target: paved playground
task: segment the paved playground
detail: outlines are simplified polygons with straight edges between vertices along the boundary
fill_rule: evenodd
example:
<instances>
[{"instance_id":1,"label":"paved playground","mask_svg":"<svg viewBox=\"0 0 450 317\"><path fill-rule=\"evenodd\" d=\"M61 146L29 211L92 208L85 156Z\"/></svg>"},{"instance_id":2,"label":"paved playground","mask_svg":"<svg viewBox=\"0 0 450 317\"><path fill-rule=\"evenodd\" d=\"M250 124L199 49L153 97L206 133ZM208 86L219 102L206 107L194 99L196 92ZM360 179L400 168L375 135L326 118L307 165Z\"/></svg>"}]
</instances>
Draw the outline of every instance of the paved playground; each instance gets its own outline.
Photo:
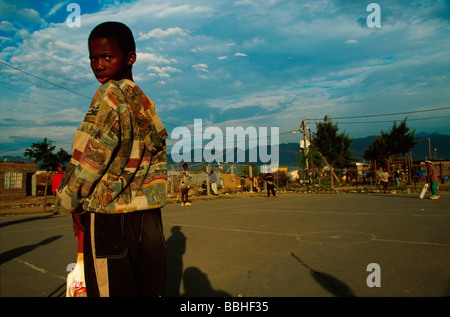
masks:
<instances>
[{"instance_id":1,"label":"paved playground","mask_svg":"<svg viewBox=\"0 0 450 317\"><path fill-rule=\"evenodd\" d=\"M419 199L416 194L372 194L281 194L276 199L249 193L248 197L228 199L221 197L211 200L193 201L192 206L182 207L176 204L170 204L164 208L163 218L168 252L168 296L279 297L334 297L344 296L367 297L441 297L450 295L450 194L442 194L439 200ZM56 297L65 295L66 267L76 261L76 241L73 234L70 214L42 214L38 215L0 217L0 297L28 296L39 297Z\"/></svg>"}]
</instances>

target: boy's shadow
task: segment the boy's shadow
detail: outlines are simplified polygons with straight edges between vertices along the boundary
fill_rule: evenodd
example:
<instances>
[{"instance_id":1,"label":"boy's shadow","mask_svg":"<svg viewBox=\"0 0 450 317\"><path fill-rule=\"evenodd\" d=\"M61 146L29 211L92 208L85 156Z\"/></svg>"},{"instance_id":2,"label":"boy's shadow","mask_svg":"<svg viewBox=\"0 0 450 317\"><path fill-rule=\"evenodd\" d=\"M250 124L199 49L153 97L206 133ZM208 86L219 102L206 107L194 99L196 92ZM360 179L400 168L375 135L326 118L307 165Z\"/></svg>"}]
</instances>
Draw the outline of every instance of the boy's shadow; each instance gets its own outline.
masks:
<instances>
[{"instance_id":1,"label":"boy's shadow","mask_svg":"<svg viewBox=\"0 0 450 317\"><path fill-rule=\"evenodd\" d=\"M209 280L206 274L199 269L195 267L190 267L185 270L183 278L183 283L185 292L183 296L186 297L231 297L231 295L223 291L213 289Z\"/></svg>"},{"instance_id":2,"label":"boy's shadow","mask_svg":"<svg viewBox=\"0 0 450 317\"><path fill-rule=\"evenodd\" d=\"M180 297L180 290L181 281L183 273L183 262L182 258L186 250L186 239L185 235L181 231L181 226L175 226L171 228L172 235L168 238L166 242L167 256L167 273L166 292L166 296L171 297Z\"/></svg>"},{"instance_id":3,"label":"boy's shadow","mask_svg":"<svg viewBox=\"0 0 450 317\"><path fill-rule=\"evenodd\" d=\"M183 296L188 297L227 297L231 296L227 292L213 290L206 274L196 267L190 267L185 270L183 275L183 260L182 258L186 251L186 241L187 239L181 231L181 226L175 226L171 228L172 235L166 240L167 256L167 273L166 296L169 297L178 297ZM184 293L183 295L180 294L180 288L182 279L183 279Z\"/></svg>"}]
</instances>

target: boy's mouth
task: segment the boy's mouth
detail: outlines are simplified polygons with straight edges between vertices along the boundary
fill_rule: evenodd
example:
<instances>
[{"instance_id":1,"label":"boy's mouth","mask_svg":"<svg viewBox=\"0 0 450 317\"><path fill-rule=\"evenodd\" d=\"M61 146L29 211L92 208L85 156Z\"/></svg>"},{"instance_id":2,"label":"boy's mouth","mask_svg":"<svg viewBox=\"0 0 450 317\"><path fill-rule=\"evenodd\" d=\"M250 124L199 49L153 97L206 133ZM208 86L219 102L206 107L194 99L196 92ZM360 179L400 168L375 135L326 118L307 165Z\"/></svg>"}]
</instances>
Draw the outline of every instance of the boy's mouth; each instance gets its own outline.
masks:
<instances>
[{"instance_id":1,"label":"boy's mouth","mask_svg":"<svg viewBox=\"0 0 450 317\"><path fill-rule=\"evenodd\" d=\"M104 83L108 81L109 79L108 77L104 76L97 76L97 80L101 83L103 84Z\"/></svg>"}]
</instances>

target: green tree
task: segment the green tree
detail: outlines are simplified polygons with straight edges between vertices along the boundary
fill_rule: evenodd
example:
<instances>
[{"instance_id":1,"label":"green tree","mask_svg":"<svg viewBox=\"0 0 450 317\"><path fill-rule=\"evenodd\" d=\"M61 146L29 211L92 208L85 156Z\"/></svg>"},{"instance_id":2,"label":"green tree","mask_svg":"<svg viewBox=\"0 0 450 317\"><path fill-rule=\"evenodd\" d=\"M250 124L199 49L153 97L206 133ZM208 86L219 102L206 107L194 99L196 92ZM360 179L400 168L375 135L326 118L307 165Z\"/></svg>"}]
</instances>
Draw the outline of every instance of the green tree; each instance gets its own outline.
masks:
<instances>
[{"instance_id":1,"label":"green tree","mask_svg":"<svg viewBox=\"0 0 450 317\"><path fill-rule=\"evenodd\" d=\"M353 152L349 149L353 141L345 132L341 133L337 133L339 129L337 124L333 124L332 120L326 115L323 122L316 123L316 131L312 140L313 148L316 148L327 160L334 167L340 168L344 167L348 164L356 161L356 159L352 157Z\"/></svg>"},{"instance_id":2,"label":"green tree","mask_svg":"<svg viewBox=\"0 0 450 317\"><path fill-rule=\"evenodd\" d=\"M399 156L404 155L413 149L418 143L415 139L415 130L410 132L410 128L406 125L407 117L398 125L395 121L390 131L386 132L382 131L379 137L370 145L368 149L364 151L363 158L370 161L378 160L378 162L382 162L390 156Z\"/></svg>"},{"instance_id":3,"label":"green tree","mask_svg":"<svg viewBox=\"0 0 450 317\"><path fill-rule=\"evenodd\" d=\"M312 146L311 146L307 152L303 150L298 151L296 154L297 158L297 162L299 166L300 170L304 170L308 168L311 168L311 157L312 159L313 167L321 169L320 168L324 165L322 159L316 147Z\"/></svg>"},{"instance_id":4,"label":"green tree","mask_svg":"<svg viewBox=\"0 0 450 317\"><path fill-rule=\"evenodd\" d=\"M392 129L385 135L386 139L387 149L388 153L392 156L399 156L404 155L413 149L418 143L415 139L415 130L410 132L410 128L406 124L407 118L406 118L397 126L396 122L394 122Z\"/></svg>"},{"instance_id":5,"label":"green tree","mask_svg":"<svg viewBox=\"0 0 450 317\"><path fill-rule=\"evenodd\" d=\"M371 161L383 162L389 155L387 153L387 147L385 143L385 138L381 136L374 140L374 142L370 145L369 145L368 149L364 150L363 158L366 160Z\"/></svg>"},{"instance_id":6,"label":"green tree","mask_svg":"<svg viewBox=\"0 0 450 317\"><path fill-rule=\"evenodd\" d=\"M38 168L43 169L49 171L55 171L58 166L65 166L71 157L65 150L61 148L56 154L52 152L57 148L50 143L49 143L47 138L43 138L45 139L41 142L32 143L31 147L26 149L23 156L30 158L37 163Z\"/></svg>"}]
</instances>

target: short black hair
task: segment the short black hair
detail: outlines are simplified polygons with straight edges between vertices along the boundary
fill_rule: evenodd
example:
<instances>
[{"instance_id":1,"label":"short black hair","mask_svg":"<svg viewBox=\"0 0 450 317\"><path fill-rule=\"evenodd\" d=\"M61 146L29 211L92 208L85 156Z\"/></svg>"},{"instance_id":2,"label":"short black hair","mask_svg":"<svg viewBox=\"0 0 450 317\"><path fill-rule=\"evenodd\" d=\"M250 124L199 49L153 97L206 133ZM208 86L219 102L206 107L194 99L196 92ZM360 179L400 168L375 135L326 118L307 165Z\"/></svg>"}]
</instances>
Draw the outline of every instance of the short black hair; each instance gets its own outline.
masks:
<instances>
[{"instance_id":1,"label":"short black hair","mask_svg":"<svg viewBox=\"0 0 450 317\"><path fill-rule=\"evenodd\" d=\"M126 54L130 52L135 52L136 48L133 34L129 27L122 23L118 22L109 21L100 24L95 27L91 32L89 36L88 41L89 42L94 39L103 38L115 38Z\"/></svg>"}]
</instances>

